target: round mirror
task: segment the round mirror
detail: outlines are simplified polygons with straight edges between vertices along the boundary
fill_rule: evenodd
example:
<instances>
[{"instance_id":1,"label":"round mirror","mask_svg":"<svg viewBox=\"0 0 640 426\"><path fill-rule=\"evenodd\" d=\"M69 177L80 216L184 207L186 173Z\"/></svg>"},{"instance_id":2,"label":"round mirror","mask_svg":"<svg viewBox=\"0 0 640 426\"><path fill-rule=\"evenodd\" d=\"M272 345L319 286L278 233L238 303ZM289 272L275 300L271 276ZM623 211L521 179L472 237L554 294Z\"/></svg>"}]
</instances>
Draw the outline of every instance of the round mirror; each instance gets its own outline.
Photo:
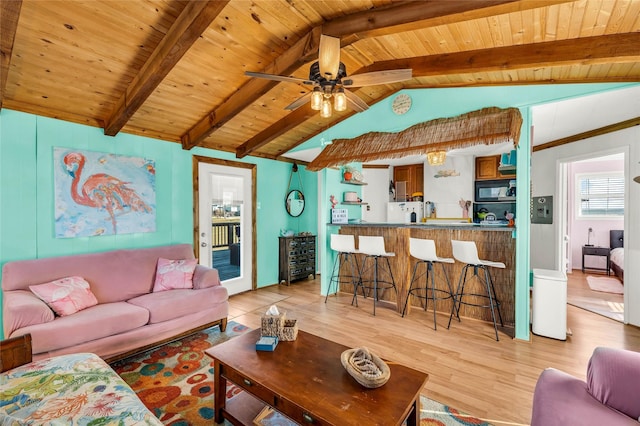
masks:
<instances>
[{"instance_id":1,"label":"round mirror","mask_svg":"<svg viewBox=\"0 0 640 426\"><path fill-rule=\"evenodd\" d=\"M290 216L296 217L300 216L304 210L305 204L304 196L302 192L298 190L291 190L287 195L285 202L285 206L287 211Z\"/></svg>"}]
</instances>

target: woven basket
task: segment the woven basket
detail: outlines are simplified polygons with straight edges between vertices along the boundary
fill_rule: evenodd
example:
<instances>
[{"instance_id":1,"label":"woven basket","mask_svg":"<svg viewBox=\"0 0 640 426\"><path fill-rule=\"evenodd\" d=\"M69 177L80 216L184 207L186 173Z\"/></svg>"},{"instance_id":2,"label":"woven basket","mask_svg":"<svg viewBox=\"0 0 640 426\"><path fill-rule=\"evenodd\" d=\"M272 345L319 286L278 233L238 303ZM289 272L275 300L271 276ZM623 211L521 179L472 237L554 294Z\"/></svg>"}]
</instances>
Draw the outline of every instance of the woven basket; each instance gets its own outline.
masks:
<instances>
[{"instance_id":1,"label":"woven basket","mask_svg":"<svg viewBox=\"0 0 640 426\"><path fill-rule=\"evenodd\" d=\"M272 336L281 337L287 313L283 312L278 315L270 315L266 314L261 317L261 336Z\"/></svg>"},{"instance_id":2,"label":"woven basket","mask_svg":"<svg viewBox=\"0 0 640 426\"><path fill-rule=\"evenodd\" d=\"M283 329L281 335L278 336L280 341L295 341L297 337L298 331L297 320L293 319L285 319Z\"/></svg>"},{"instance_id":3,"label":"woven basket","mask_svg":"<svg viewBox=\"0 0 640 426\"><path fill-rule=\"evenodd\" d=\"M354 379L363 386L367 388L376 388L385 384L389 379L391 374L388 365L377 356L369 351L366 347L345 350L341 355L341 361L343 366Z\"/></svg>"}]
</instances>

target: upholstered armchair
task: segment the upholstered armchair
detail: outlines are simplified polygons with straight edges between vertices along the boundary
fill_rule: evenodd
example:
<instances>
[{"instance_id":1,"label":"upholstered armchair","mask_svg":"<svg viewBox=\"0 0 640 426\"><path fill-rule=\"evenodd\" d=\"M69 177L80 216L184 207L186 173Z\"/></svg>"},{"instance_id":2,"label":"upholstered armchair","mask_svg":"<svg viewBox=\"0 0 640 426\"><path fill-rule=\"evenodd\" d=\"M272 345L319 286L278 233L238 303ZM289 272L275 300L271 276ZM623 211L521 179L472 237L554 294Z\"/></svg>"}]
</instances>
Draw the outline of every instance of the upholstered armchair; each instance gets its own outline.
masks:
<instances>
[{"instance_id":1,"label":"upholstered armchair","mask_svg":"<svg viewBox=\"0 0 640 426\"><path fill-rule=\"evenodd\" d=\"M542 372L537 382L534 394L532 418L531 426L579 425L588 426L638 425L640 414L640 353L618 349L599 347L594 350L588 365L586 382L553 368L548 368Z\"/></svg>"}]
</instances>

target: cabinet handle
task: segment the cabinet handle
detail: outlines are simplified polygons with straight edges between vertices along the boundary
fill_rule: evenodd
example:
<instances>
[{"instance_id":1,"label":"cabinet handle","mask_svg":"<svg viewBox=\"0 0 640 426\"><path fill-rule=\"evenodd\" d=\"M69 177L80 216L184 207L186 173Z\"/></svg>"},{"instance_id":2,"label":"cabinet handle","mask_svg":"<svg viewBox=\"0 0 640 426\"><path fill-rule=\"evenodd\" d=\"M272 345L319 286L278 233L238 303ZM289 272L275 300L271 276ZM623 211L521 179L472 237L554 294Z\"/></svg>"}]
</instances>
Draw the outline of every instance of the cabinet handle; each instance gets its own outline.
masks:
<instances>
[{"instance_id":1,"label":"cabinet handle","mask_svg":"<svg viewBox=\"0 0 640 426\"><path fill-rule=\"evenodd\" d=\"M315 422L313 418L307 413L303 413L302 418L303 416L303 420L307 423L313 423Z\"/></svg>"},{"instance_id":2,"label":"cabinet handle","mask_svg":"<svg viewBox=\"0 0 640 426\"><path fill-rule=\"evenodd\" d=\"M252 382L248 379L243 379L244 384L248 386L252 386Z\"/></svg>"}]
</instances>

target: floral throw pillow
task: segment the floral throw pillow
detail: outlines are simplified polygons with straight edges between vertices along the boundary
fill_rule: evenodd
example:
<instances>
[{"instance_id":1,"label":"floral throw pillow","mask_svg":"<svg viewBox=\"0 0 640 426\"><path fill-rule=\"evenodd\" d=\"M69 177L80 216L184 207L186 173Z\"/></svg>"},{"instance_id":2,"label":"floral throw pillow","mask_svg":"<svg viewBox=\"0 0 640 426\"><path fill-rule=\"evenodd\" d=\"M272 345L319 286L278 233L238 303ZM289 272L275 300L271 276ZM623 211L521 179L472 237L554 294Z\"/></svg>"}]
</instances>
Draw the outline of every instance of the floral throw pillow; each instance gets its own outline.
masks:
<instances>
[{"instance_id":1,"label":"floral throw pillow","mask_svg":"<svg viewBox=\"0 0 640 426\"><path fill-rule=\"evenodd\" d=\"M197 259L186 259L174 260L159 258L157 265L156 276L153 292L164 291L174 289L188 289L193 288L193 274L197 264Z\"/></svg>"},{"instance_id":2,"label":"floral throw pillow","mask_svg":"<svg viewBox=\"0 0 640 426\"><path fill-rule=\"evenodd\" d=\"M45 302L58 316L67 316L89 307L96 305L98 302L94 294L91 292L89 284L86 280L78 276L72 276L59 279L47 283L29 286L30 290L39 298Z\"/></svg>"}]
</instances>

